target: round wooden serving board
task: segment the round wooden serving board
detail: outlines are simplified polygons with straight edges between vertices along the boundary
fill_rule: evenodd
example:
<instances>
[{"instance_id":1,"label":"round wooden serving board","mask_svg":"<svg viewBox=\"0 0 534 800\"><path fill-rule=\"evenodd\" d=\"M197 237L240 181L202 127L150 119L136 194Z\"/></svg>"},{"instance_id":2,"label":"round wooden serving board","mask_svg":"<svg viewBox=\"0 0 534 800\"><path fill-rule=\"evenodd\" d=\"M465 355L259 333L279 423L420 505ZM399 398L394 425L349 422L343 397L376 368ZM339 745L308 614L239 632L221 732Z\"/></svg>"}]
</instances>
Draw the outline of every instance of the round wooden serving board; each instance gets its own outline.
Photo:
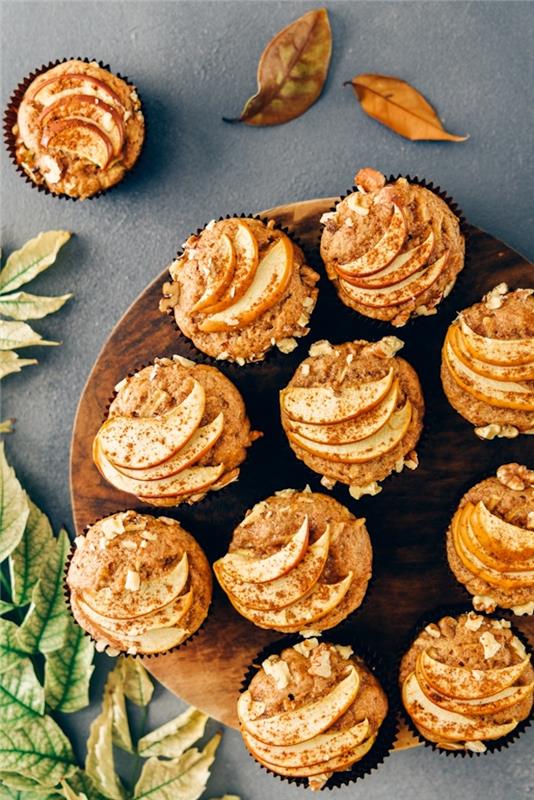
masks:
<instances>
[{"instance_id":1,"label":"round wooden serving board","mask_svg":"<svg viewBox=\"0 0 534 800\"><path fill-rule=\"evenodd\" d=\"M301 489L308 483L314 491L325 491L316 475L297 460L288 445L279 422L278 391L285 386L312 342L325 337L335 343L361 338L375 340L394 332L407 343L401 353L419 372L426 403L425 432L418 448L420 467L386 479L381 494L354 501L339 483L332 494L356 514L366 518L374 549L374 580L367 600L347 626L357 643L359 636L390 659L396 657L411 628L422 615L444 605L469 602L469 597L448 570L444 554L445 531L458 500L471 485L494 472L501 463L531 461L532 439L525 436L512 440L479 441L470 425L449 406L439 380L440 351L446 330L457 311L479 300L484 293L503 280L514 288L534 285L533 268L518 254L485 232L468 226L468 262L455 288L434 316L420 318L398 330L362 317L341 304L318 261L319 219L333 204L334 198L321 198L278 207L262 213L296 234L306 248L309 261L321 271L319 302L311 320L311 332L291 355L274 354L263 363L239 368L220 361L220 369L234 381L243 394L253 427L265 434L250 450L238 482L196 504L162 512L176 517L199 541L212 561L225 553L234 528L253 504L285 487ZM80 401L73 431L71 458L71 490L76 533L100 517L129 507L158 515L158 510L143 505L105 483L92 462L91 446L115 386L125 375L159 356L191 355L190 343L178 334L171 320L157 310L166 271L146 288L113 330L90 375ZM258 651L280 634L261 630L239 616L216 586L212 608L203 630L179 651L145 661L147 668L170 690L223 723L236 727L235 702L245 670ZM514 623L533 639L534 620L519 617ZM397 746L416 743L405 729Z\"/></svg>"}]
</instances>

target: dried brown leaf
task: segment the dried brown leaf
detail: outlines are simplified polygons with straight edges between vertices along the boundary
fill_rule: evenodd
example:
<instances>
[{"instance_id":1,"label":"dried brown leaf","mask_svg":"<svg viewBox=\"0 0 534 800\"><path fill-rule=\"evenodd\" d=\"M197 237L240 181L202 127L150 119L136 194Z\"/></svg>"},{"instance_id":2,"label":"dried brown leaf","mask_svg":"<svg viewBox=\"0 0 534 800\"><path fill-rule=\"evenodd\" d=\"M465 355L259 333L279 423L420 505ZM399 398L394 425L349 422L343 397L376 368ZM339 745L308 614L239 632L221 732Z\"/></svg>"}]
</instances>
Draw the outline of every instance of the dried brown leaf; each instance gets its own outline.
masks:
<instances>
[{"instance_id":1,"label":"dried brown leaf","mask_svg":"<svg viewBox=\"0 0 534 800\"><path fill-rule=\"evenodd\" d=\"M261 126L282 124L302 115L320 96L328 71L332 47L331 29L326 9L316 9L307 13L280 31L269 43L263 52L259 62L257 75L258 91L247 101L239 118L225 121L232 122L244 122L249 125Z\"/></svg>"},{"instance_id":2,"label":"dried brown leaf","mask_svg":"<svg viewBox=\"0 0 534 800\"><path fill-rule=\"evenodd\" d=\"M398 134L410 140L437 140L457 142L465 141L468 137L454 135L447 132L435 111L422 94L408 83L395 77L375 74L361 74L346 83L351 85L364 111L370 116L385 125Z\"/></svg>"}]
</instances>

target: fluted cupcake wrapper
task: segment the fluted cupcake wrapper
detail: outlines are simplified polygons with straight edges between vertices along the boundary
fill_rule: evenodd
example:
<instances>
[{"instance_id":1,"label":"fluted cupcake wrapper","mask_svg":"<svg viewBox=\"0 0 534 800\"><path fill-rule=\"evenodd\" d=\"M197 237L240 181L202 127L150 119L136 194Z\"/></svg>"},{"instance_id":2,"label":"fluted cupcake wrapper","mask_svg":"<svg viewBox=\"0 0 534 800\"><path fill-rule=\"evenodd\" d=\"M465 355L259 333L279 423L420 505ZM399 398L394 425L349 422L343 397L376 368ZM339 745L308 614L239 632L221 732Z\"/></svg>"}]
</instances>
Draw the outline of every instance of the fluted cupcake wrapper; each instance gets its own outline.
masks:
<instances>
[{"instance_id":1,"label":"fluted cupcake wrapper","mask_svg":"<svg viewBox=\"0 0 534 800\"><path fill-rule=\"evenodd\" d=\"M478 757L503 750L510 746L532 723L534 719L534 703L528 716L518 724L512 732L496 740L484 740L486 750L481 753L463 749L457 750L448 750L427 739L421 734L402 703L401 690L399 683L400 665L403 657L410 648L414 641L427 625L435 623L445 616L457 617L465 613L474 612L473 606L469 604L442 605L431 612L427 612L422 615L407 637L402 648L398 652L395 661L397 704L399 705L403 720L418 742L438 753L445 756ZM483 614L489 619L505 619L512 622L512 632L522 643L530 655L533 651L531 645L526 636L513 625L513 616L505 612L501 613L497 612Z\"/></svg>"},{"instance_id":2,"label":"fluted cupcake wrapper","mask_svg":"<svg viewBox=\"0 0 534 800\"><path fill-rule=\"evenodd\" d=\"M332 789L351 784L363 778L379 767L393 750L399 729L398 716L398 695L396 691L395 678L381 657L363 641L356 642L354 634L333 630L320 635L320 640L334 644L351 645L355 655L361 658L380 683L388 698L388 712L378 731L376 740L368 753L348 770L333 773L322 789ZM263 661L271 655L278 654L284 649L292 646L303 639L297 633L284 637L268 645L260 651L247 670L241 684L241 693L247 690L252 679ZM260 764L263 770L285 782L304 788L308 788L308 778L283 776Z\"/></svg>"},{"instance_id":3,"label":"fluted cupcake wrapper","mask_svg":"<svg viewBox=\"0 0 534 800\"><path fill-rule=\"evenodd\" d=\"M73 60L82 61L86 63L96 63L103 69L111 72L110 66L101 61L79 56L71 56L55 60L34 70L20 82L12 94L4 111L3 120L4 142L9 156L19 174L35 189L56 198L75 201L80 200L81 198L63 193L53 192L46 183L36 183L23 168L16 156L16 137L12 130L17 122L18 110L26 91L32 82L42 74L63 63ZM135 168L140 160L140 156L134 165L127 171L119 182L96 192L85 199L91 200L107 193L124 181ZM138 89L127 77L117 73L112 73L117 77L133 88ZM146 137L147 122L145 117L145 141Z\"/></svg>"},{"instance_id":4,"label":"fluted cupcake wrapper","mask_svg":"<svg viewBox=\"0 0 534 800\"><path fill-rule=\"evenodd\" d=\"M169 649L156 653L146 654L137 652L132 653L127 650L117 648L112 645L107 645L102 651L101 646L103 640L97 640L87 631L82 627L74 615L71 603L71 591L67 581L69 569L77 547L73 541L67 557L64 570L63 583L63 594L70 614L74 622L93 643L98 652L103 652L111 657L115 657L120 655L132 658L151 659L174 652L187 646L189 642L198 636L203 634L205 630L205 626L209 616L213 601L213 591L205 617L200 626L184 640L180 643ZM95 520L83 528L83 535L85 536L87 532L93 525L111 515L108 514ZM132 509L119 509L112 513L123 513Z\"/></svg>"}]
</instances>

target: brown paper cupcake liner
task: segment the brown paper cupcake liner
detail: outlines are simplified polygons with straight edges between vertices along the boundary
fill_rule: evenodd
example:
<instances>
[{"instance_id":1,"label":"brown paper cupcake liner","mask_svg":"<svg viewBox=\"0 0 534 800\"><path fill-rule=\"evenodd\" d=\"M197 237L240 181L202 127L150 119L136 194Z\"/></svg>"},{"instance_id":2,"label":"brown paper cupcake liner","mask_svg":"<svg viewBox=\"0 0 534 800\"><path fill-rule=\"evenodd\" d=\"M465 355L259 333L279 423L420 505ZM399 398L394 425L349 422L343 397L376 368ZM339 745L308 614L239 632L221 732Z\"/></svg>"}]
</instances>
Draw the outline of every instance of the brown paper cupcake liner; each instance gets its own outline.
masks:
<instances>
[{"instance_id":1,"label":"brown paper cupcake liner","mask_svg":"<svg viewBox=\"0 0 534 800\"><path fill-rule=\"evenodd\" d=\"M257 368L263 365L269 366L278 363L285 358L301 351L301 344L306 342L311 343L312 339L311 321L315 310L315 306L310 315L309 333L301 337L293 336L297 342L297 346L291 353L285 354L280 351L276 345L272 345L260 359L240 365L235 361L213 357L200 350L181 330L176 320L172 308L166 312L175 330L181 339L185 341L194 359L218 368L222 366L231 374L238 375L246 369ZM317 258L312 249L286 227L274 222L274 229L283 233L296 245L303 251L306 265L312 265L314 269L318 269ZM259 221L266 225L274 221L260 214L240 212L232 214L221 215L214 221L218 222L233 218L244 219L251 218ZM189 235L198 235L204 231L209 221L202 226L197 228L195 232ZM181 249L175 254L175 260L179 259L185 251Z\"/></svg>"},{"instance_id":2,"label":"brown paper cupcake liner","mask_svg":"<svg viewBox=\"0 0 534 800\"><path fill-rule=\"evenodd\" d=\"M394 676L380 656L364 642L360 641L356 643L354 634L344 633L336 630L326 632L319 637L323 641L334 644L351 645L356 656L360 657L379 681L388 698L388 712L379 729L376 740L369 752L349 769L342 772L334 772L322 789L330 790L354 783L379 768L389 754L393 751L399 728L398 715L398 695ZM271 655L276 654L302 640L300 636L295 634L286 636L268 645L259 652L247 670L241 683L240 693L246 691L261 662ZM308 778L283 776L256 762L263 770L284 782L308 789ZM256 760L247 749L251 758Z\"/></svg>"},{"instance_id":3,"label":"brown paper cupcake liner","mask_svg":"<svg viewBox=\"0 0 534 800\"><path fill-rule=\"evenodd\" d=\"M71 56L62 58L41 66L33 71L21 81L13 92L4 111L3 119L4 141L9 157L19 174L23 177L25 181L38 191L60 199L76 201L81 198L61 193L53 192L46 183L36 183L27 173L17 159L16 154L16 138L12 130L17 122L18 110L26 91L32 82L42 74L59 65L68 61L75 60L91 63L96 62L102 69L112 72L110 66L101 61L94 59ZM85 199L91 200L103 195L122 183L131 173L135 169L141 158L141 153L135 164L127 171L119 182L97 192ZM137 90L136 86L126 77L117 72L113 74L133 88ZM145 130L145 141L147 125L146 118L144 118Z\"/></svg>"},{"instance_id":4,"label":"brown paper cupcake liner","mask_svg":"<svg viewBox=\"0 0 534 800\"><path fill-rule=\"evenodd\" d=\"M427 625L435 622L445 616L457 617L462 614L475 611L471 605L456 604L438 607L432 612L423 614L406 639L403 647L397 654L395 670L397 676L396 683L397 701L404 721L418 742L438 753L442 756L478 757L483 756L506 749L531 725L534 719L534 703L528 716L518 724L512 732L496 740L483 740L487 750L480 753L463 749L459 750L448 750L427 739L421 734L402 703L401 694L398 678L402 658L409 649L415 639ZM526 636L512 625L511 631L524 645L528 653L532 655L532 648ZM506 613L486 613L485 616L491 619L505 619L513 623L513 615Z\"/></svg>"},{"instance_id":5,"label":"brown paper cupcake liner","mask_svg":"<svg viewBox=\"0 0 534 800\"><path fill-rule=\"evenodd\" d=\"M67 581L68 572L73 558L76 551L76 546L73 541L66 560L63 577L63 593L67 607L71 617L77 626L82 630L84 635L93 643L98 652L103 652L110 657L125 656L130 658L151 659L177 651L186 647L194 639L199 635L203 635L205 631L205 627L209 617L213 602L213 591L205 617L201 624L193 633L180 643L171 648L162 651L158 653L147 654L141 653L130 653L126 650L120 650L108 644L103 651L97 648L100 642L96 639L80 625L73 612L71 604L71 591ZM84 537L91 526L111 515L107 514L94 520L94 522L85 526L83 530ZM123 513L131 509L118 509L115 513ZM158 514L154 514L151 516L158 516Z\"/></svg>"}]
</instances>

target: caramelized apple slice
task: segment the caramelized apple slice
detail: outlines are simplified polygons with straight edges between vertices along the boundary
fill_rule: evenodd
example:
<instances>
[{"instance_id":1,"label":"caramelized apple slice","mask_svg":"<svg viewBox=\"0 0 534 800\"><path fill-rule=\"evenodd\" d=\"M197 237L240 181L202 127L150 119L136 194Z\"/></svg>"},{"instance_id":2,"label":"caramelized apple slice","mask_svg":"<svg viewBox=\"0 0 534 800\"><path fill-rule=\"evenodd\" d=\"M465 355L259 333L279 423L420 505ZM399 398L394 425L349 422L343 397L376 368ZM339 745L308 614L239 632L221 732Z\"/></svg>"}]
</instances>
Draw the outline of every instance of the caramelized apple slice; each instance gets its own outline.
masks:
<instances>
[{"instance_id":1,"label":"caramelized apple slice","mask_svg":"<svg viewBox=\"0 0 534 800\"><path fill-rule=\"evenodd\" d=\"M484 670L475 670L465 667L457 667L442 663L433 658L428 652L424 650L419 657L420 661L420 666L428 683L437 691L446 696L463 700L481 699L500 692L511 686L518 680L530 663L530 657L525 658L522 662L511 666Z\"/></svg>"},{"instance_id":2,"label":"caramelized apple slice","mask_svg":"<svg viewBox=\"0 0 534 800\"><path fill-rule=\"evenodd\" d=\"M406 227L403 213L398 206L394 203L392 216L388 227L381 238L364 254L358 258L340 265L338 270L350 276L364 276L374 274L389 264L398 254L404 242L406 235Z\"/></svg>"},{"instance_id":3,"label":"caramelized apple slice","mask_svg":"<svg viewBox=\"0 0 534 800\"><path fill-rule=\"evenodd\" d=\"M38 83L32 90L28 99L31 99L46 106L63 97L80 93L80 89L87 94L95 94L95 96L113 102L118 106L122 107L122 103L120 97L113 91L109 85L102 80L85 74L71 73L65 73ZM63 79L68 79L69 82L77 84L75 87L64 89L60 87L65 84Z\"/></svg>"},{"instance_id":4,"label":"caramelized apple slice","mask_svg":"<svg viewBox=\"0 0 534 800\"><path fill-rule=\"evenodd\" d=\"M78 603L81 610L91 621L113 636L122 638L123 634L130 638L143 635L149 631L162 628L179 626L192 606L193 596L192 590L174 600L166 606L156 609L151 613L132 619L115 620L102 616L95 611L79 597Z\"/></svg>"},{"instance_id":5,"label":"caramelized apple slice","mask_svg":"<svg viewBox=\"0 0 534 800\"><path fill-rule=\"evenodd\" d=\"M476 506L475 510L470 519L475 535L486 548L502 556L504 560L513 560L534 557L534 547L533 532L507 522L490 512L481 500Z\"/></svg>"},{"instance_id":6,"label":"caramelized apple slice","mask_svg":"<svg viewBox=\"0 0 534 800\"><path fill-rule=\"evenodd\" d=\"M391 389L394 375L392 367L382 379L343 388L336 392L332 387L288 387L280 392L281 402L283 411L292 419L296 421L316 425L332 424L351 419L369 410L381 402Z\"/></svg>"},{"instance_id":7,"label":"caramelized apple slice","mask_svg":"<svg viewBox=\"0 0 534 800\"><path fill-rule=\"evenodd\" d=\"M378 289L398 284L423 269L429 260L434 244L434 235L431 229L427 238L418 246L396 256L390 264L379 272L368 277L362 276L353 276L349 273L344 273L340 267L337 271L338 275L349 283L358 287L372 289Z\"/></svg>"},{"instance_id":8,"label":"caramelized apple slice","mask_svg":"<svg viewBox=\"0 0 534 800\"><path fill-rule=\"evenodd\" d=\"M251 283L248 288L237 301L225 309L209 316L199 326L204 332L230 331L248 325L259 317L279 301L284 294L291 276L293 264L293 247L289 239L284 236L277 240L270 248L261 260Z\"/></svg>"},{"instance_id":9,"label":"caramelized apple slice","mask_svg":"<svg viewBox=\"0 0 534 800\"><path fill-rule=\"evenodd\" d=\"M475 506L470 503L464 506L464 516L461 521L459 519L460 529L460 536L466 549L475 556L486 566L494 570L501 572L511 572L534 571L534 559L522 558L522 556L517 557L517 560L506 560L499 557L496 558L484 545L477 536L476 530L471 521Z\"/></svg>"},{"instance_id":10,"label":"caramelized apple slice","mask_svg":"<svg viewBox=\"0 0 534 800\"><path fill-rule=\"evenodd\" d=\"M229 553L217 562L219 569L224 571L225 576L235 581L248 582L263 584L280 578L296 566L304 556L308 546L309 532L308 518L306 515L299 529L291 538L285 546L270 556L259 559L237 553Z\"/></svg>"},{"instance_id":11,"label":"caramelized apple slice","mask_svg":"<svg viewBox=\"0 0 534 800\"><path fill-rule=\"evenodd\" d=\"M113 156L113 146L109 136L98 127L94 122L82 117L70 117L66 119L54 120L44 127L41 142L44 147L59 149L63 152L79 158L84 158L102 169L106 168Z\"/></svg>"},{"instance_id":12,"label":"caramelized apple slice","mask_svg":"<svg viewBox=\"0 0 534 800\"><path fill-rule=\"evenodd\" d=\"M216 303L226 291L232 280L234 273L236 259L235 256L235 251L230 238L227 234L221 233L215 249L210 258L210 262L206 274L206 282L204 291L201 297L191 308L191 312L195 312L204 310Z\"/></svg>"},{"instance_id":13,"label":"caramelized apple slice","mask_svg":"<svg viewBox=\"0 0 534 800\"><path fill-rule=\"evenodd\" d=\"M280 765L266 760L259 756L251 750L254 756L259 762L272 771L283 775L287 775L291 777L312 777L316 775L327 775L332 772L348 770L356 762L361 760L373 746L376 736L371 736L359 744L339 755L311 765L299 765L289 767Z\"/></svg>"},{"instance_id":14,"label":"caramelized apple slice","mask_svg":"<svg viewBox=\"0 0 534 800\"><path fill-rule=\"evenodd\" d=\"M214 563L213 569L224 591L229 594L241 605L252 609L277 610L295 603L310 591L320 577L328 556L330 536L328 528L317 541L311 545L302 559L294 568L281 577L272 581L262 583L242 582L237 581L225 571L223 560Z\"/></svg>"},{"instance_id":15,"label":"caramelized apple slice","mask_svg":"<svg viewBox=\"0 0 534 800\"><path fill-rule=\"evenodd\" d=\"M354 701L358 693L360 682L358 672L352 665L346 677L318 700L296 709L285 711L264 719L252 718L251 713L252 697L249 690L240 695L237 707L238 718L244 730L262 742L273 745L294 745L309 740L330 728L345 712Z\"/></svg>"},{"instance_id":16,"label":"caramelized apple slice","mask_svg":"<svg viewBox=\"0 0 534 800\"><path fill-rule=\"evenodd\" d=\"M447 336L449 342L457 358L465 364L465 366L478 374L496 381L530 381L534 380L534 362L528 362L522 365L510 366L501 366L488 363L478 359L471 353L466 344L465 338L459 326L453 325L449 330Z\"/></svg>"},{"instance_id":17,"label":"caramelized apple slice","mask_svg":"<svg viewBox=\"0 0 534 800\"><path fill-rule=\"evenodd\" d=\"M476 358L491 364L508 366L525 364L534 361L534 337L515 339L497 339L483 336L474 332L467 323L462 315L460 315L459 322L466 347Z\"/></svg>"},{"instance_id":18,"label":"caramelized apple slice","mask_svg":"<svg viewBox=\"0 0 534 800\"><path fill-rule=\"evenodd\" d=\"M77 94L65 96L45 107L38 118L39 123L46 124L49 117L53 116L64 119L71 117L84 117L95 122L100 128L111 140L114 155L118 156L122 151L125 135L122 114L115 108L94 95Z\"/></svg>"},{"instance_id":19,"label":"caramelized apple slice","mask_svg":"<svg viewBox=\"0 0 534 800\"><path fill-rule=\"evenodd\" d=\"M257 270L259 257L257 240L248 224L242 220L236 220L236 228L232 243L235 253L235 269L231 284L217 301L209 306L205 306L203 310L210 313L220 312L234 305L245 293L251 285Z\"/></svg>"},{"instance_id":20,"label":"caramelized apple slice","mask_svg":"<svg viewBox=\"0 0 534 800\"><path fill-rule=\"evenodd\" d=\"M192 390L183 402L161 417L130 417L118 416L109 418L101 427L97 435L97 439L101 448L108 458L118 468L143 469L156 466L167 460L187 444L197 429L203 416L205 407L205 393L201 383L193 381Z\"/></svg>"},{"instance_id":21,"label":"caramelized apple slice","mask_svg":"<svg viewBox=\"0 0 534 800\"><path fill-rule=\"evenodd\" d=\"M388 421L380 429L370 436L355 442L343 444L324 444L310 441L294 433L288 433L288 438L296 445L317 456L326 460L344 463L362 463L382 456L390 451L401 442L409 426L412 415L412 404L407 400L404 406L392 414Z\"/></svg>"},{"instance_id":22,"label":"caramelized apple slice","mask_svg":"<svg viewBox=\"0 0 534 800\"><path fill-rule=\"evenodd\" d=\"M417 297L432 286L440 276L448 260L448 250L444 255L430 266L418 273L410 276L393 285L375 289L366 289L355 286L342 279L340 281L340 287L350 299L368 307L381 308L403 303Z\"/></svg>"}]
</instances>

